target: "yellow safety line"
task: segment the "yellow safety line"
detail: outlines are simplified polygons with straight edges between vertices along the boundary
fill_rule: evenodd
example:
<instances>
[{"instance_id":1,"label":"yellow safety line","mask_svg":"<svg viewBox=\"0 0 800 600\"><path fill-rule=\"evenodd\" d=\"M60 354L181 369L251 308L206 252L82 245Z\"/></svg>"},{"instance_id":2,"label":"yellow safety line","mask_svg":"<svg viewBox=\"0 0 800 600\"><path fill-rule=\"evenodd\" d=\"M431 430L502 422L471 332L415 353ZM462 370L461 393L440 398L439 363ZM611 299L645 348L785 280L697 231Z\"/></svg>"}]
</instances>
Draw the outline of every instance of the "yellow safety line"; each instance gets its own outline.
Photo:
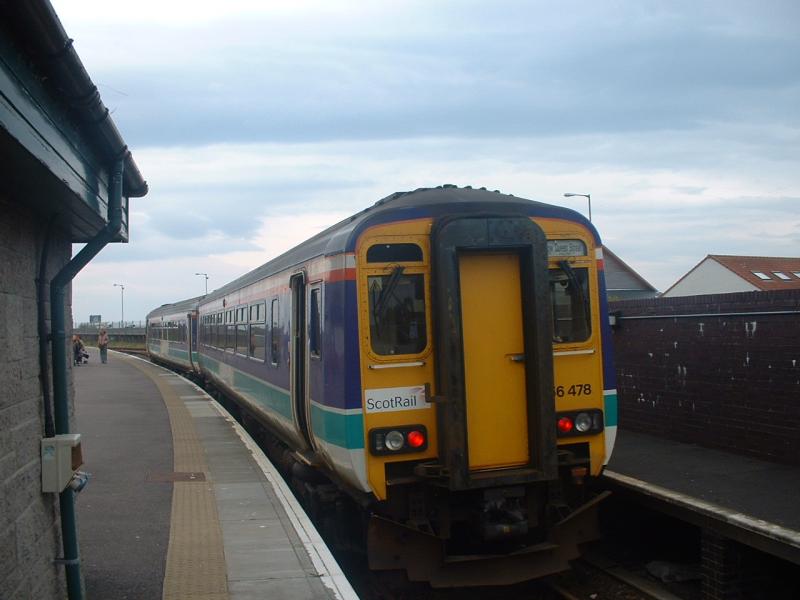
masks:
<instances>
[{"instance_id":1,"label":"yellow safety line","mask_svg":"<svg viewBox=\"0 0 800 600\"><path fill-rule=\"evenodd\" d=\"M173 489L170 534L163 588L163 600L228 600L227 574L222 535L210 473L191 415L172 385L167 384L164 377L158 377L163 371L140 360L125 358L124 360L144 373L156 384L168 411L173 438L174 472L205 473L206 482L175 482Z\"/></svg>"}]
</instances>

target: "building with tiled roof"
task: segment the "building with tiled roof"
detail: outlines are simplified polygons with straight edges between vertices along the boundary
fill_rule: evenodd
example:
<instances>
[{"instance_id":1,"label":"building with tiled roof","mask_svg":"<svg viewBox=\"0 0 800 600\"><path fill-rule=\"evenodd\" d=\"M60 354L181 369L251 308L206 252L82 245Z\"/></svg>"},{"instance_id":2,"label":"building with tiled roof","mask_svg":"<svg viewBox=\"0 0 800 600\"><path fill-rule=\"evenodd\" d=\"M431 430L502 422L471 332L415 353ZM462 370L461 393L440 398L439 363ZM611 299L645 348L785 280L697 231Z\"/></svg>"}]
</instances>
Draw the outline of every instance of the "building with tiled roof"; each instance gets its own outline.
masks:
<instances>
[{"instance_id":1,"label":"building with tiled roof","mask_svg":"<svg viewBox=\"0 0 800 600\"><path fill-rule=\"evenodd\" d=\"M668 297L720 293L727 293L751 291L769 291L791 289L800 289L800 258L717 255L709 255L664 292L663 296Z\"/></svg>"},{"instance_id":2,"label":"building with tiled roof","mask_svg":"<svg viewBox=\"0 0 800 600\"><path fill-rule=\"evenodd\" d=\"M607 246L603 246L603 253L607 294L609 301L628 300L632 299L651 298L658 296L658 290L653 286L638 273L615 254Z\"/></svg>"}]
</instances>

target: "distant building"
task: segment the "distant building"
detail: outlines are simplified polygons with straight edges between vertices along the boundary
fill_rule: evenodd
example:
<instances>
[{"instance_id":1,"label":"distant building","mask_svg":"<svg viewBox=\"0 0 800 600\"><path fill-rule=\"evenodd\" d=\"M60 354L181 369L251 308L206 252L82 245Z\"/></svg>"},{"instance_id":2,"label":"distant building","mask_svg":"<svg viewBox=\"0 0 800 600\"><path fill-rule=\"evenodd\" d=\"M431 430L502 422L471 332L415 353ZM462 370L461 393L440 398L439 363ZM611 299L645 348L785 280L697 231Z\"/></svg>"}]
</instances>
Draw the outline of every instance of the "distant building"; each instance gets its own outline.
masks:
<instances>
[{"instance_id":1,"label":"distant building","mask_svg":"<svg viewBox=\"0 0 800 600\"><path fill-rule=\"evenodd\" d=\"M703 294L800 289L800 258L717 255L709 255L664 292L663 296L667 297L699 295Z\"/></svg>"},{"instance_id":2,"label":"distant building","mask_svg":"<svg viewBox=\"0 0 800 600\"><path fill-rule=\"evenodd\" d=\"M648 282L604 245L603 252L607 293L609 301L649 298L658 296L657 290Z\"/></svg>"}]
</instances>

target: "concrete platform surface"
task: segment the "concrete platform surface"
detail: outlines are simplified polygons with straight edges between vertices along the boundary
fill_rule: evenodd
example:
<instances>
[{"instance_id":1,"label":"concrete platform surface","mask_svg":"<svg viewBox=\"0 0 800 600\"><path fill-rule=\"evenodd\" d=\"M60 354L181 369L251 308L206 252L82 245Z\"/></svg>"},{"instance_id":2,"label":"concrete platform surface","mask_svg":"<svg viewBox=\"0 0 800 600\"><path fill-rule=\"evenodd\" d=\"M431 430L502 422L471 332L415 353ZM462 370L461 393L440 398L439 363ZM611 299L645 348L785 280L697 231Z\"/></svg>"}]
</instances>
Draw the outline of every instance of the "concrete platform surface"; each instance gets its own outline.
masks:
<instances>
[{"instance_id":1,"label":"concrete platform surface","mask_svg":"<svg viewBox=\"0 0 800 600\"><path fill-rule=\"evenodd\" d=\"M800 468L765 461L619 429L614 451L604 477L615 483L676 505L703 516L775 541L788 549L788 556L793 562L800 553Z\"/></svg>"},{"instance_id":2,"label":"concrete platform surface","mask_svg":"<svg viewBox=\"0 0 800 600\"><path fill-rule=\"evenodd\" d=\"M358 598L334 558L276 470L244 430L214 400L192 382L141 359L109 351L109 363L100 365L97 351L92 349L89 364L75 367L76 413L74 431L82 434L84 468L93 477L77 499L82 567L88 598L145 598L222 600Z\"/></svg>"}]
</instances>

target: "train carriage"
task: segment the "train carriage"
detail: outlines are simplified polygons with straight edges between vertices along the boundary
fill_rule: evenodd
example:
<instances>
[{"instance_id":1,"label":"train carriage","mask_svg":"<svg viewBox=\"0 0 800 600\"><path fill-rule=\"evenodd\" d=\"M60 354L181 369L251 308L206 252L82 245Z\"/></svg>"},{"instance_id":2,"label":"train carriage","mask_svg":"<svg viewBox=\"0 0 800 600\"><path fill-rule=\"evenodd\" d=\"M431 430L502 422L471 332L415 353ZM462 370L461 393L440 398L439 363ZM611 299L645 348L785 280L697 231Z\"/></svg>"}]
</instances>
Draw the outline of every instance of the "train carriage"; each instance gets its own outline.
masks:
<instances>
[{"instance_id":1,"label":"train carriage","mask_svg":"<svg viewBox=\"0 0 800 600\"><path fill-rule=\"evenodd\" d=\"M209 381L266 426L303 472L318 469L369 510L368 545L370 564L374 569L405 569L410 578L444 586L512 583L562 570L579 554L578 544L593 538L596 502L590 484L610 457L616 429L616 394L611 357L600 238L590 223L575 211L485 190L447 186L394 194L197 301L197 356L189 362ZM313 497L313 485L302 487Z\"/></svg>"},{"instance_id":2,"label":"train carriage","mask_svg":"<svg viewBox=\"0 0 800 600\"><path fill-rule=\"evenodd\" d=\"M197 314L198 302L203 297L197 297L171 304L166 304L150 312L146 318L146 336L147 350L151 359L183 372L192 372L199 373L199 361L197 341Z\"/></svg>"}]
</instances>

